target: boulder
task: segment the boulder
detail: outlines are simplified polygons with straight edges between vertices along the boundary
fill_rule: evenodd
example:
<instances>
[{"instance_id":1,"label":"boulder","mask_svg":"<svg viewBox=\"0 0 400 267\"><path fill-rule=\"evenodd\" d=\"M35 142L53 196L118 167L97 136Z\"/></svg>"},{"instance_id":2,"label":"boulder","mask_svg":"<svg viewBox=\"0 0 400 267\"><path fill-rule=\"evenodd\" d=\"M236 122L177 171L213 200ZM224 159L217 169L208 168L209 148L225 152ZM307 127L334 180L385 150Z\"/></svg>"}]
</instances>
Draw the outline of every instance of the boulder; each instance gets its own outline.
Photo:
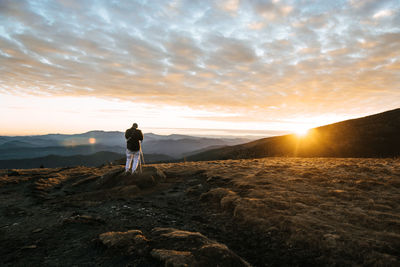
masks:
<instances>
[{"instance_id":1,"label":"boulder","mask_svg":"<svg viewBox=\"0 0 400 267\"><path fill-rule=\"evenodd\" d=\"M148 242L149 242L140 230L130 230L126 232L107 232L99 235L99 239L103 244L109 248L114 249L124 254L131 254L135 253L139 255L145 255L148 251Z\"/></svg>"},{"instance_id":2,"label":"boulder","mask_svg":"<svg viewBox=\"0 0 400 267\"><path fill-rule=\"evenodd\" d=\"M168 250L164 249L153 249L151 252L151 256L159 261L164 263L164 266L179 267L186 267L193 266L195 261L193 254L191 252L185 251Z\"/></svg>"},{"instance_id":3,"label":"boulder","mask_svg":"<svg viewBox=\"0 0 400 267\"><path fill-rule=\"evenodd\" d=\"M123 175L124 173L124 168L118 168L118 169L110 171L101 176L97 181L97 185L99 189L104 189L111 188L116 186L125 185L129 183L129 180L127 176Z\"/></svg>"},{"instance_id":4,"label":"boulder","mask_svg":"<svg viewBox=\"0 0 400 267\"><path fill-rule=\"evenodd\" d=\"M206 266L233 267L249 267L251 265L237 255L226 246L208 238L200 233L181 230L170 228L154 228L151 233L151 239L147 239L140 230L132 230L125 232L110 232L104 233L99 236L99 240L110 249L114 249L120 253L127 255L137 255L145 257L151 257L161 262L162 266L175 267L201 267Z\"/></svg>"},{"instance_id":5,"label":"boulder","mask_svg":"<svg viewBox=\"0 0 400 267\"><path fill-rule=\"evenodd\" d=\"M130 177L137 186L138 187L141 189L145 189L149 188L154 187L157 183L153 176L148 174L142 173L136 173L130 176Z\"/></svg>"},{"instance_id":6,"label":"boulder","mask_svg":"<svg viewBox=\"0 0 400 267\"><path fill-rule=\"evenodd\" d=\"M166 176L164 172L157 168L153 166L145 166L144 168L143 166L142 173L144 175L148 175L153 177L156 182L156 183L165 182L166 178Z\"/></svg>"},{"instance_id":7,"label":"boulder","mask_svg":"<svg viewBox=\"0 0 400 267\"><path fill-rule=\"evenodd\" d=\"M156 248L164 248L181 251L189 250L190 251L195 250L200 247L207 244L212 244L213 242L206 237L200 233L196 232L192 232L174 229L175 228L154 228L152 231L152 240L157 244Z\"/></svg>"},{"instance_id":8,"label":"boulder","mask_svg":"<svg viewBox=\"0 0 400 267\"><path fill-rule=\"evenodd\" d=\"M111 171L105 174L99 179L97 181L97 189L110 189L114 187L134 185L141 189L144 189L153 187L159 183L166 181L166 175L162 171L157 168L153 166L146 166L142 168L141 174L138 169L137 172L133 174L125 174L124 168L120 168Z\"/></svg>"},{"instance_id":9,"label":"boulder","mask_svg":"<svg viewBox=\"0 0 400 267\"><path fill-rule=\"evenodd\" d=\"M208 238L200 233L196 232L184 231L172 228L155 228L152 232L152 241L154 248L151 252L152 257L161 261L166 266L192 266L196 267L205 266L213 266L226 267L230 266L241 267L247 267L251 265L237 255L226 246Z\"/></svg>"}]
</instances>

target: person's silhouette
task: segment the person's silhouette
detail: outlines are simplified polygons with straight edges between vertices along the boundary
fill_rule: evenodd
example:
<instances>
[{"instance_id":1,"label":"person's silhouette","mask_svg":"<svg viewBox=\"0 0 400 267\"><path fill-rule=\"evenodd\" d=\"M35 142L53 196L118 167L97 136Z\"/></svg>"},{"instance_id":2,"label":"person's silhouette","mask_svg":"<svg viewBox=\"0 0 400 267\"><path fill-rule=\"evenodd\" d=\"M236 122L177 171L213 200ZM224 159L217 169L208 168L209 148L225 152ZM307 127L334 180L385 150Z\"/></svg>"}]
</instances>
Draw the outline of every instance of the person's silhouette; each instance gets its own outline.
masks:
<instances>
[{"instance_id":1,"label":"person's silhouette","mask_svg":"<svg viewBox=\"0 0 400 267\"><path fill-rule=\"evenodd\" d=\"M140 150L141 142L143 139L143 135L141 131L142 130L137 129L139 124L135 123L134 122L131 128L126 130L125 135L125 136L127 143L126 155L127 157L125 168L125 173L129 173L129 169L133 174L136 170L140 159Z\"/></svg>"}]
</instances>

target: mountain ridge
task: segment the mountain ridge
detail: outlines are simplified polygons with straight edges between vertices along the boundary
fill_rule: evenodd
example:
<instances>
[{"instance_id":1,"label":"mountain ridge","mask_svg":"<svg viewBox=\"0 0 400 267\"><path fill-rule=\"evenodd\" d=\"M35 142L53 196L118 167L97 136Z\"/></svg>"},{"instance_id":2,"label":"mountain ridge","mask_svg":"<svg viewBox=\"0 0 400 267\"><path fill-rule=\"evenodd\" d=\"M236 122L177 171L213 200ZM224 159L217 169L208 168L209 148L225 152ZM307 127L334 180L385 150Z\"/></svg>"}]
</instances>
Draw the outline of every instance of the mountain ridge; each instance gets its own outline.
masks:
<instances>
[{"instance_id":1,"label":"mountain ridge","mask_svg":"<svg viewBox=\"0 0 400 267\"><path fill-rule=\"evenodd\" d=\"M69 167L83 166L90 167L97 167L101 165L110 163L123 165L125 162L125 156L124 154L107 151L100 151L90 154L79 154L66 156L54 155L47 155L42 157L18 159L0 160L0 169L31 169L42 167L48 168ZM145 154L144 158L147 164L159 162L167 162L175 160L167 155L158 154Z\"/></svg>"},{"instance_id":2,"label":"mountain ridge","mask_svg":"<svg viewBox=\"0 0 400 267\"><path fill-rule=\"evenodd\" d=\"M194 155L188 157L187 160L209 160L251 158L257 158L273 156L326 157L395 157L400 156L400 108L359 118L344 121L322 126L311 129L305 138L293 134L281 136L264 138L243 144L210 150Z\"/></svg>"},{"instance_id":3,"label":"mountain ridge","mask_svg":"<svg viewBox=\"0 0 400 267\"><path fill-rule=\"evenodd\" d=\"M20 165L14 165L15 161L21 163L20 167L25 166L25 160L35 160L50 155L67 157L89 155L102 151L106 151L116 153L123 155L125 153L126 145L123 132L113 131L110 132L97 130L75 135L54 134L31 136L20 136L14 137L4 136L0 136L0 161L12 163L13 168L18 168ZM142 144L143 153L146 155L161 155L156 157L157 161L176 161L183 157L188 153L201 150L211 146L224 146L247 142L252 139L240 138L208 138L175 134L169 135L159 135L152 133L144 134L144 140ZM104 163L108 162L108 157L104 157ZM71 159L65 159L67 164ZM4 169L8 167L3 165ZM17 160L22 159L22 161Z\"/></svg>"}]
</instances>

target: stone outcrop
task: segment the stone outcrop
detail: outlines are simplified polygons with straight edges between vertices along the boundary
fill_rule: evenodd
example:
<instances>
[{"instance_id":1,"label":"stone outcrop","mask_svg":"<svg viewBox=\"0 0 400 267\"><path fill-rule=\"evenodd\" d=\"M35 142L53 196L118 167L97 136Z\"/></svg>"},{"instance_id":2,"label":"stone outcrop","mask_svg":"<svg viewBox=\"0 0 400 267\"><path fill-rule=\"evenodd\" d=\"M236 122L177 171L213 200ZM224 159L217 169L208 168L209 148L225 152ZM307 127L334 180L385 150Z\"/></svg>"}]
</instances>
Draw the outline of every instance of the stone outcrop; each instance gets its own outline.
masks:
<instances>
[{"instance_id":1,"label":"stone outcrop","mask_svg":"<svg viewBox=\"0 0 400 267\"><path fill-rule=\"evenodd\" d=\"M162 171L155 167L151 166L146 166L142 169L142 173L137 170L137 172L133 174L125 174L124 170L123 168L111 171L102 176L97 182L98 188L103 189L107 189L120 186L135 185L141 189L145 189L150 188L155 186L159 183L166 181L166 175Z\"/></svg>"},{"instance_id":2,"label":"stone outcrop","mask_svg":"<svg viewBox=\"0 0 400 267\"><path fill-rule=\"evenodd\" d=\"M164 266L179 267L191 266L195 267L206 266L213 266L226 267L230 266L241 267L247 267L251 265L237 255L226 246L208 238L200 233L180 230L172 228L154 228L151 233L151 238L147 239L140 230L132 230L125 232L112 232L104 233L99 236L100 241L110 249L116 249L126 254L131 254L136 253L143 256L146 254L161 262Z\"/></svg>"},{"instance_id":3,"label":"stone outcrop","mask_svg":"<svg viewBox=\"0 0 400 267\"><path fill-rule=\"evenodd\" d=\"M110 248L117 250L123 254L133 254L135 253L139 255L143 255L147 253L149 248L148 243L149 241L143 234L140 230L130 230L126 232L108 232L104 233L99 236L99 240L105 245Z\"/></svg>"}]
</instances>

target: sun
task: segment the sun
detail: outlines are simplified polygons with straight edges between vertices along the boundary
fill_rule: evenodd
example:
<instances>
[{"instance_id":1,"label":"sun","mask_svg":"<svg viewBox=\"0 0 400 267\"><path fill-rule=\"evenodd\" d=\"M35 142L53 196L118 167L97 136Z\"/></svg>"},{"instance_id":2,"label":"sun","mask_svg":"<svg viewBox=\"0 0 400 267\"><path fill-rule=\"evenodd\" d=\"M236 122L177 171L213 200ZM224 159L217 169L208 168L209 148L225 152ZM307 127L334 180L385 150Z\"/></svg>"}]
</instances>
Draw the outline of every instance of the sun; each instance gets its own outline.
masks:
<instances>
[{"instance_id":1,"label":"sun","mask_svg":"<svg viewBox=\"0 0 400 267\"><path fill-rule=\"evenodd\" d=\"M297 136L302 137L306 136L308 134L309 130L309 128L307 127L298 126L294 129L293 130L293 131Z\"/></svg>"}]
</instances>

